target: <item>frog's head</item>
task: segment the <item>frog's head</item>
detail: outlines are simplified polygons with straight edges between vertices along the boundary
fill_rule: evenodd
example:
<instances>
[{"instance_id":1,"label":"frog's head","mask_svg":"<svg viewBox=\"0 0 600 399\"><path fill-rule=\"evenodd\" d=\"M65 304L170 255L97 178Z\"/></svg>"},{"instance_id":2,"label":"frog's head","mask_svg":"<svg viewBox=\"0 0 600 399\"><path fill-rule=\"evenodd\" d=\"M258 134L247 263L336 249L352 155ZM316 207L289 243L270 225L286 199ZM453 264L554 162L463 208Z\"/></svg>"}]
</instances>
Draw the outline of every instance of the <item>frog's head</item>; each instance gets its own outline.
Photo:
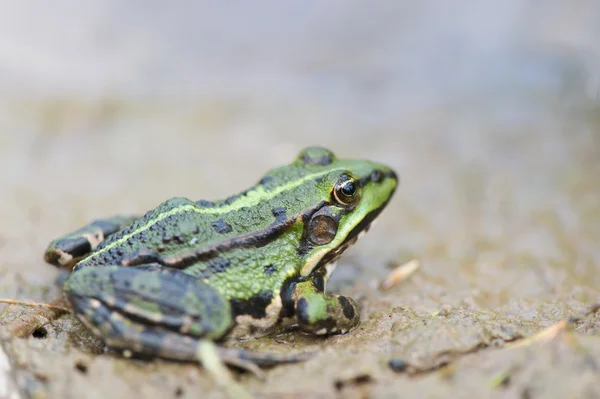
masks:
<instances>
[{"instance_id":1,"label":"frog's head","mask_svg":"<svg viewBox=\"0 0 600 399\"><path fill-rule=\"evenodd\" d=\"M318 147L310 147L302 151L293 163L273 171L275 175L286 175L289 183L304 181L288 194L288 200L302 198L304 212L299 213L298 223L302 224L303 231L297 253L302 257L303 265L299 272L303 276L308 276L315 270L335 261L342 253L356 241L360 234L367 231L373 221L387 204L399 183L395 172L385 165L365 160L351 160L337 159L333 153L327 149Z\"/></svg>"}]
</instances>

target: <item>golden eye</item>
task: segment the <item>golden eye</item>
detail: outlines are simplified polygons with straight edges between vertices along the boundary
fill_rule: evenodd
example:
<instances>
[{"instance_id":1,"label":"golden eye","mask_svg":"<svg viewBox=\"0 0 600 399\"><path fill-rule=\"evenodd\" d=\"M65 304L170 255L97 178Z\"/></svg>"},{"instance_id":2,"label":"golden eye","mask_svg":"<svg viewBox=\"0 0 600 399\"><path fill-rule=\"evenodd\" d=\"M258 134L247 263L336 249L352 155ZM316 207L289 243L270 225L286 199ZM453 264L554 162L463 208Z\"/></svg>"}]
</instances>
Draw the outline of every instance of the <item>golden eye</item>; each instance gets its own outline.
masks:
<instances>
[{"instance_id":1,"label":"golden eye","mask_svg":"<svg viewBox=\"0 0 600 399\"><path fill-rule=\"evenodd\" d=\"M359 189L358 184L354 178L347 176L343 176L336 184L334 187L333 194L334 200L340 205L346 208L351 208L355 206L359 199Z\"/></svg>"}]
</instances>

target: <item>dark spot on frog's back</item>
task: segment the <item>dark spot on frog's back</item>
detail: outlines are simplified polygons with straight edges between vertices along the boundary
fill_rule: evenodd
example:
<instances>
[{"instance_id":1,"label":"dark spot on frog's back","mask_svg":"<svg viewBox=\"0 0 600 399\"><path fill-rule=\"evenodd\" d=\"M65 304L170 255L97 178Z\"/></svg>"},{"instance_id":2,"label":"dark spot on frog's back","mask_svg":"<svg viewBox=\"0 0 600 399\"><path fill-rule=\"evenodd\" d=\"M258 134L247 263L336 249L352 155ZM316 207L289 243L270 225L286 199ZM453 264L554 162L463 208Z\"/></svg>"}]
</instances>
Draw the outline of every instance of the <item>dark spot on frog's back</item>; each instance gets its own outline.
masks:
<instances>
[{"instance_id":1,"label":"dark spot on frog's back","mask_svg":"<svg viewBox=\"0 0 600 399\"><path fill-rule=\"evenodd\" d=\"M282 207L277 207L272 209L272 213L273 215L276 219L276 221L280 222L285 220L286 218L286 208Z\"/></svg>"},{"instance_id":2,"label":"dark spot on frog's back","mask_svg":"<svg viewBox=\"0 0 600 399\"><path fill-rule=\"evenodd\" d=\"M226 259L222 258L214 258L210 260L209 260L207 269L206 270L206 271L211 273L209 274L221 273L225 272L229 267L230 265L230 261Z\"/></svg>"},{"instance_id":3,"label":"dark spot on frog's back","mask_svg":"<svg viewBox=\"0 0 600 399\"><path fill-rule=\"evenodd\" d=\"M225 205L230 205L234 202L243 197L248 192L244 192L237 194L230 197L226 199L223 203Z\"/></svg>"},{"instance_id":4,"label":"dark spot on frog's back","mask_svg":"<svg viewBox=\"0 0 600 399\"><path fill-rule=\"evenodd\" d=\"M235 316L240 315L249 315L256 319L264 318L266 315L266 307L273 301L273 292L264 290L248 298L244 299L235 298L230 301L233 313Z\"/></svg>"},{"instance_id":5,"label":"dark spot on frog's back","mask_svg":"<svg viewBox=\"0 0 600 399\"><path fill-rule=\"evenodd\" d=\"M205 200L200 200L196 202L196 204L197 206L205 208L210 208L215 207L215 204L213 202Z\"/></svg>"},{"instance_id":6,"label":"dark spot on frog's back","mask_svg":"<svg viewBox=\"0 0 600 399\"><path fill-rule=\"evenodd\" d=\"M326 179L326 176L324 175L322 176L317 177L313 180L318 184L322 184Z\"/></svg>"},{"instance_id":7,"label":"dark spot on frog's back","mask_svg":"<svg viewBox=\"0 0 600 399\"><path fill-rule=\"evenodd\" d=\"M225 220L221 218L221 219L215 221L211 223L211 225L216 232L220 234L226 234L232 232L232 228Z\"/></svg>"},{"instance_id":8,"label":"dark spot on frog's back","mask_svg":"<svg viewBox=\"0 0 600 399\"><path fill-rule=\"evenodd\" d=\"M260 185L267 185L273 181L273 176L265 176L257 183Z\"/></svg>"},{"instance_id":9,"label":"dark spot on frog's back","mask_svg":"<svg viewBox=\"0 0 600 399\"><path fill-rule=\"evenodd\" d=\"M264 267L264 272L266 276L270 276L274 274L277 269L275 265L271 264Z\"/></svg>"},{"instance_id":10,"label":"dark spot on frog's back","mask_svg":"<svg viewBox=\"0 0 600 399\"><path fill-rule=\"evenodd\" d=\"M95 221L90 225L102 231L105 237L106 236L113 234L118 231L121 227L121 223L105 220L97 220Z\"/></svg>"}]
</instances>

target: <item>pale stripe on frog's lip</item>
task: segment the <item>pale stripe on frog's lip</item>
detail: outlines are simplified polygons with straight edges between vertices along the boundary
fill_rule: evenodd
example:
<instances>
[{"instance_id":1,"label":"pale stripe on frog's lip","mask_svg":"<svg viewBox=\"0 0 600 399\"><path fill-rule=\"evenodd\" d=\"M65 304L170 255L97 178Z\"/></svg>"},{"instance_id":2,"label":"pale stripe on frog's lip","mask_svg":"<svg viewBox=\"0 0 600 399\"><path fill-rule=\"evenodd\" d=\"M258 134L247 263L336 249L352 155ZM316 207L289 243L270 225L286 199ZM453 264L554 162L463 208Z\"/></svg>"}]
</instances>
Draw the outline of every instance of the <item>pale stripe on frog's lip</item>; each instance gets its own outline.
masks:
<instances>
[{"instance_id":1,"label":"pale stripe on frog's lip","mask_svg":"<svg viewBox=\"0 0 600 399\"><path fill-rule=\"evenodd\" d=\"M337 263L338 262L334 261L332 262L331 262L326 265L325 266L326 271L325 280L327 282L334 271L337 265Z\"/></svg>"}]
</instances>

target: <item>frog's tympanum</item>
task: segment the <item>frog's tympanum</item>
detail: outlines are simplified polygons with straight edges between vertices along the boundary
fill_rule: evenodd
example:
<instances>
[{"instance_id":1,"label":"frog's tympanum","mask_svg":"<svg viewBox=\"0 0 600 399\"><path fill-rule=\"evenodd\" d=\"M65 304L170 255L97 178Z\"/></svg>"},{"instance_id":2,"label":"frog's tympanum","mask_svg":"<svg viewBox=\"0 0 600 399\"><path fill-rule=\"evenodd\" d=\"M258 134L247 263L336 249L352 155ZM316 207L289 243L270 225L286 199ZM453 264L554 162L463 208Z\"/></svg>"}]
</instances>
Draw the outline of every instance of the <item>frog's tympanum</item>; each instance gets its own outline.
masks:
<instances>
[{"instance_id":1,"label":"frog's tympanum","mask_svg":"<svg viewBox=\"0 0 600 399\"><path fill-rule=\"evenodd\" d=\"M297 324L302 331L320 335L348 333L359 325L359 313L355 301L349 297L324 293L326 285L338 257L365 232L389 201L397 185L397 176L388 166L364 160L341 160L325 148L312 147L303 150L291 164L272 169L252 188L223 200L213 202L175 198L168 200L141 217L116 217L95 222L51 243L45 254L45 261L72 271L64 286L64 292L77 317L110 347L131 353L180 360L197 360L198 346L204 341L217 341L227 336L245 337L266 333L285 324Z\"/></svg>"}]
</instances>

